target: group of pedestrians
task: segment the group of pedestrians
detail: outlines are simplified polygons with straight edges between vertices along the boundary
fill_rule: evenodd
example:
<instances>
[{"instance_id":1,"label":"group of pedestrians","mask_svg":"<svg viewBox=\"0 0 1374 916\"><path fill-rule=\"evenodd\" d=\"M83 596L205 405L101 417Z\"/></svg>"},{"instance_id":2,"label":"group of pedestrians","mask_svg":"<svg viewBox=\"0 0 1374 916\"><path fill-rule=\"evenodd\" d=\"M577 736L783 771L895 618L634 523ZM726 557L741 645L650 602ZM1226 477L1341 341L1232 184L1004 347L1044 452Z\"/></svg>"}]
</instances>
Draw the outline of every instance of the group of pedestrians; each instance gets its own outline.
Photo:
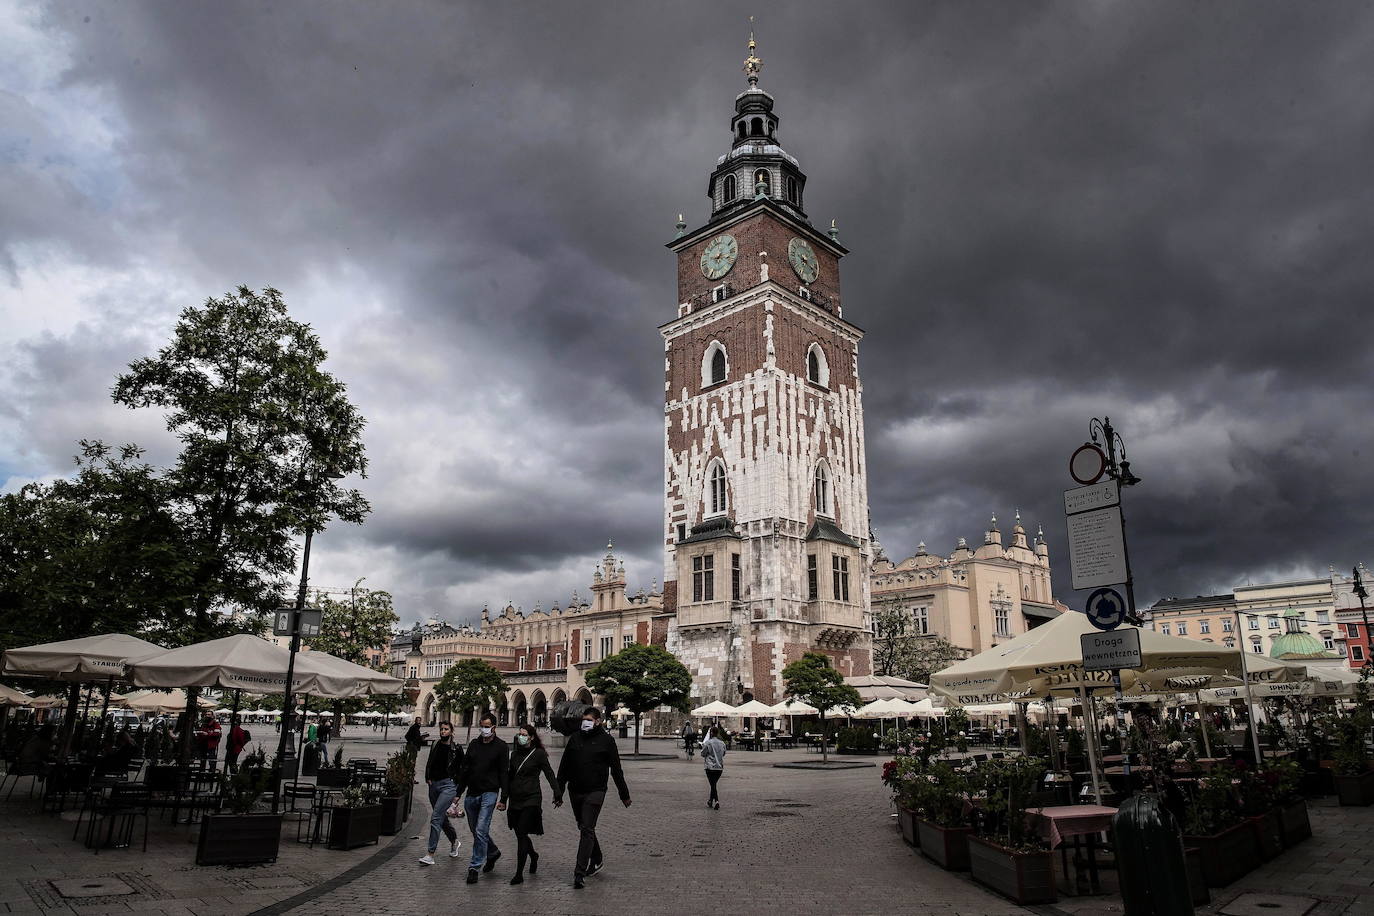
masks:
<instances>
[{"instance_id":1,"label":"group of pedestrians","mask_svg":"<svg viewBox=\"0 0 1374 916\"><path fill-rule=\"evenodd\" d=\"M549 784L555 808L561 807L566 792L580 833L572 886L582 889L586 879L605 867L595 828L612 778L623 806L630 807L631 801L614 739L601 726L601 710L590 706L582 718L580 730L569 737L556 775L535 728L523 723L516 729L513 751L496 733L496 720L488 713L479 720L479 735L464 749L454 740L451 722L440 723L440 737L430 750L425 771L432 811L427 854L419 860L424 865L434 865L441 832L450 841L450 857L458 858L460 843L449 817L465 818L473 841L466 882L476 884L482 874L492 872L502 854L489 832L495 812L506 811L508 828L516 835L517 865L509 884L523 884L526 867L532 876L538 873L539 857L531 837L543 835L543 796L540 777ZM463 796L461 809L456 803Z\"/></svg>"}]
</instances>

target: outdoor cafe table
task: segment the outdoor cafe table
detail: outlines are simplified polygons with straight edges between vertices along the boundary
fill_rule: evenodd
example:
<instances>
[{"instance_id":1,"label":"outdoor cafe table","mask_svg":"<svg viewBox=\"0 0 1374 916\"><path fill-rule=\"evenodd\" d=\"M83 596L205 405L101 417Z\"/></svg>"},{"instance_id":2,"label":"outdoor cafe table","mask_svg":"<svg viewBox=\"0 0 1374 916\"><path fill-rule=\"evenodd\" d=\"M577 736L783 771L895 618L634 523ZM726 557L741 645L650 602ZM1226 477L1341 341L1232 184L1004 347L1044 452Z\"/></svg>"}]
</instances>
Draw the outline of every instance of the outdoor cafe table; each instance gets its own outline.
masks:
<instances>
[{"instance_id":1,"label":"outdoor cafe table","mask_svg":"<svg viewBox=\"0 0 1374 916\"><path fill-rule=\"evenodd\" d=\"M1082 866L1081 853L1078 844L1079 838L1086 838L1086 855L1091 894L1101 893L1095 852L1097 834L1110 830L1112 819L1118 810L1114 807L1095 805L1070 805L1039 808L1027 811L1027 816L1036 826L1041 836L1049 843L1051 850L1061 847L1065 839L1075 839L1075 866ZM1078 894L1084 893L1081 868L1076 868L1075 884ZM1068 878L1068 864L1067 847L1063 847L1064 876Z\"/></svg>"}]
</instances>

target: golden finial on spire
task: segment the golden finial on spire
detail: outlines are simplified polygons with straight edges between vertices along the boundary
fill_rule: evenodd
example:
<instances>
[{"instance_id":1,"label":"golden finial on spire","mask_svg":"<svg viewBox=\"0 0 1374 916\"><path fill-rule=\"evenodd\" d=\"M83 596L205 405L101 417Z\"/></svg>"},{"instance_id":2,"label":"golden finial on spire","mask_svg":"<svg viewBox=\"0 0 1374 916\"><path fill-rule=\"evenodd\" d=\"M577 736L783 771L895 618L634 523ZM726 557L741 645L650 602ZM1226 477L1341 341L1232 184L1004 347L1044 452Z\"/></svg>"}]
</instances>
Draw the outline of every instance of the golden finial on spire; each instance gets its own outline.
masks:
<instances>
[{"instance_id":1,"label":"golden finial on spire","mask_svg":"<svg viewBox=\"0 0 1374 916\"><path fill-rule=\"evenodd\" d=\"M743 69L751 86L756 86L762 66L762 60L755 55L756 45L753 28L754 17L750 16L751 29L748 45L748 56L744 62Z\"/></svg>"}]
</instances>

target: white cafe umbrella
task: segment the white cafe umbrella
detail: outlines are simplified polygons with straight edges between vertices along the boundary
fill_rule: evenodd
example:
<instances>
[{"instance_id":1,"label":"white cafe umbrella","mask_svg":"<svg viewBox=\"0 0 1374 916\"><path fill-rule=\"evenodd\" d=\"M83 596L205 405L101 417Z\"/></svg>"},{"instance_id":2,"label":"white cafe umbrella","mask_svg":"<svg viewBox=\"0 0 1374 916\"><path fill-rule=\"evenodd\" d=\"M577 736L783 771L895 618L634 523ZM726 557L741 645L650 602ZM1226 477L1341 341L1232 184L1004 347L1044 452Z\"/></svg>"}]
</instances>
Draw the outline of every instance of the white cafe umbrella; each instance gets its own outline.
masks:
<instances>
[{"instance_id":1,"label":"white cafe umbrella","mask_svg":"<svg viewBox=\"0 0 1374 916\"><path fill-rule=\"evenodd\" d=\"M819 715L819 710L799 699L794 698L784 700L770 707L772 716L796 716Z\"/></svg>"},{"instance_id":2,"label":"white cafe umbrella","mask_svg":"<svg viewBox=\"0 0 1374 916\"><path fill-rule=\"evenodd\" d=\"M713 717L730 716L735 715L735 708L721 701L717 700L691 710L690 715L696 717Z\"/></svg>"},{"instance_id":3,"label":"white cafe umbrella","mask_svg":"<svg viewBox=\"0 0 1374 916\"><path fill-rule=\"evenodd\" d=\"M298 655L297 662L298 667L304 665L306 670L322 672L328 675L351 679L355 684L355 692L349 696L374 695L397 695L405 685L403 681L383 672L336 657L327 653L313 651Z\"/></svg>"},{"instance_id":4,"label":"white cafe umbrella","mask_svg":"<svg viewBox=\"0 0 1374 916\"><path fill-rule=\"evenodd\" d=\"M112 701L112 705L143 713L178 713L185 710L187 702L186 690L176 690L169 692L150 690L143 690L127 694ZM202 696L197 698L197 707L202 710L214 709L218 706L216 702Z\"/></svg>"},{"instance_id":5,"label":"white cafe umbrella","mask_svg":"<svg viewBox=\"0 0 1374 916\"><path fill-rule=\"evenodd\" d=\"M0 684L0 706L13 706L18 707L31 706L34 698L7 686Z\"/></svg>"},{"instance_id":6,"label":"white cafe umbrella","mask_svg":"<svg viewBox=\"0 0 1374 916\"><path fill-rule=\"evenodd\" d=\"M948 714L945 708L935 706L931 699L927 697L915 703L912 713L915 716L923 718L945 717Z\"/></svg>"},{"instance_id":7,"label":"white cafe umbrella","mask_svg":"<svg viewBox=\"0 0 1374 916\"><path fill-rule=\"evenodd\" d=\"M161 646L124 634L106 634L5 650L0 665L0 674L82 682L118 678L124 674L126 663L142 659L165 651Z\"/></svg>"},{"instance_id":8,"label":"white cafe umbrella","mask_svg":"<svg viewBox=\"0 0 1374 916\"><path fill-rule=\"evenodd\" d=\"M751 700L731 710L731 715L742 717L770 717L774 714L772 707L757 700Z\"/></svg>"},{"instance_id":9,"label":"white cafe umbrella","mask_svg":"<svg viewBox=\"0 0 1374 916\"><path fill-rule=\"evenodd\" d=\"M281 693L290 655L288 650L251 634L236 635L170 650L129 665L128 676L136 685L150 687L213 687L250 690L259 693ZM331 673L303 662L308 653L298 654L291 691L335 698L356 696L363 692L354 679Z\"/></svg>"}]
</instances>

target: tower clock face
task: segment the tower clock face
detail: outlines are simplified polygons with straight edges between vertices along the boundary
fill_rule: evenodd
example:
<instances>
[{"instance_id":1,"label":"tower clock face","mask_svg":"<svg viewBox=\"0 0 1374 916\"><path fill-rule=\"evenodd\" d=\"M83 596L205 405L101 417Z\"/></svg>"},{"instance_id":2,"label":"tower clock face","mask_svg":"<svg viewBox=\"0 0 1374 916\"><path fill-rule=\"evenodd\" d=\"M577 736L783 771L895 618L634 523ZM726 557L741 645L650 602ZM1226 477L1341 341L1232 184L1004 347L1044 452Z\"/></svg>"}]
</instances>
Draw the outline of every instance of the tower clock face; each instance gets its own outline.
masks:
<instances>
[{"instance_id":1,"label":"tower clock face","mask_svg":"<svg viewBox=\"0 0 1374 916\"><path fill-rule=\"evenodd\" d=\"M815 254L809 243L799 238L794 238L789 242L788 249L789 261L794 271L802 281L809 284L815 281L819 273L819 265Z\"/></svg>"},{"instance_id":2,"label":"tower clock face","mask_svg":"<svg viewBox=\"0 0 1374 916\"><path fill-rule=\"evenodd\" d=\"M710 280L716 280L725 276L734 265L738 251L737 241L730 234L723 234L716 237L709 242L703 252L700 265L703 275Z\"/></svg>"}]
</instances>

